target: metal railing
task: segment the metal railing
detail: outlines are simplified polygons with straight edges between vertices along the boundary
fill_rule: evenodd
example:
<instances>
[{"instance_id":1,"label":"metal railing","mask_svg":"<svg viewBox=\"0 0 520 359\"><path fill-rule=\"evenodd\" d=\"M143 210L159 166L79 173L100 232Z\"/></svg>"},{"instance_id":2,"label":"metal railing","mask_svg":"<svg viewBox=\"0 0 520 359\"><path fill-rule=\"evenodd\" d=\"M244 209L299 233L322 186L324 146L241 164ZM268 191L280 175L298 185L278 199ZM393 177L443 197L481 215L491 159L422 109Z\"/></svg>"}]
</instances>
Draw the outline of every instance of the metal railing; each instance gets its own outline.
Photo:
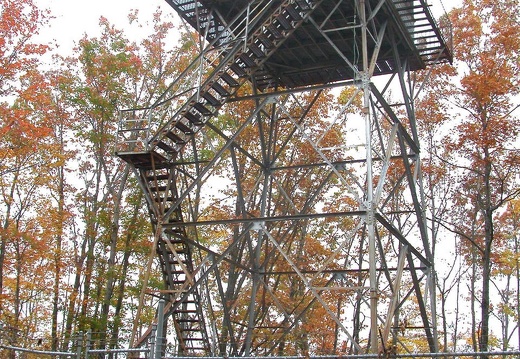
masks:
<instances>
[{"instance_id":1,"label":"metal railing","mask_svg":"<svg viewBox=\"0 0 520 359\"><path fill-rule=\"evenodd\" d=\"M0 343L0 349L4 350L16 357L26 357L21 354L32 354L40 358L59 358L82 359L99 359L103 358L116 359L136 358L143 359L153 359L158 358L155 342L155 337L151 338L147 345L139 348L95 348L96 343L92 339L92 332L87 332L86 334L80 333L74 336L73 341L74 343L72 348L66 351L48 350L37 348L30 348ZM135 356L136 353L141 355Z\"/></svg>"}]
</instances>

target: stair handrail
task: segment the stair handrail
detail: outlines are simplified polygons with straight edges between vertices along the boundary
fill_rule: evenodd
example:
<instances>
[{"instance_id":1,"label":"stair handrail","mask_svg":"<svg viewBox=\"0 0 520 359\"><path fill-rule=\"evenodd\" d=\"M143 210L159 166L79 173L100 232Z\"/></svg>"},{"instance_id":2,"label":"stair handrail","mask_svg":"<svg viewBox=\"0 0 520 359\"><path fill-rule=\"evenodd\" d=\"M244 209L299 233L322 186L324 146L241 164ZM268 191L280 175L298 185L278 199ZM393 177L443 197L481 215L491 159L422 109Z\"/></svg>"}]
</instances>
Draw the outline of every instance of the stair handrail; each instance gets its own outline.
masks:
<instances>
[{"instance_id":1,"label":"stair handrail","mask_svg":"<svg viewBox=\"0 0 520 359\"><path fill-rule=\"evenodd\" d=\"M215 66L215 62L224 58L224 62L229 54L235 52L237 47L242 45L246 42L244 37L247 33L247 28L255 26L258 21L265 10L271 6L270 1L258 1L253 8L246 7L240 11L218 35L211 41L206 46L175 79L150 106L139 109L150 110L147 117L149 122L147 135L142 141L145 151L150 151L154 146L154 142L163 129L169 126L179 114L186 106L189 101L183 101L185 105L175 112L168 121L163 122L169 107L165 106L161 114L160 109L165 105L170 104L173 100L190 93L192 94L187 96L191 101L197 93L198 86L192 86L197 82L195 78L200 72L202 67L212 68L213 72L210 73L210 77L214 75L215 69L219 69L223 66ZM223 45L217 45L222 40L220 36L224 35L229 38L229 34L233 34L233 38ZM253 20L247 18L243 16L248 10L253 16ZM135 109L127 109L119 111L122 113L132 111ZM236 29L241 28L238 33L234 33L231 29ZM168 94L174 92L172 96L165 98ZM184 87L187 87L180 92L176 92ZM247 26L243 26L247 21Z\"/></svg>"},{"instance_id":2,"label":"stair handrail","mask_svg":"<svg viewBox=\"0 0 520 359\"><path fill-rule=\"evenodd\" d=\"M240 46L244 46L245 50L247 50L246 46L249 39L245 38L242 36L237 36L231 50L223 51L224 57L222 58L218 57L215 59L220 60L217 66L213 66L212 70L206 78L204 82L199 85L199 88L207 90L209 85L218 75L223 68L236 58ZM190 105L194 101L198 100L199 91L197 91L190 97L184 103L163 125L161 125L155 134L148 143L148 148L151 149L155 147L155 142L159 140L159 138L179 117ZM265 3L260 12L256 13L251 20L249 20L247 27L244 27L240 34L248 31L248 26L252 29L256 29L259 21L262 20L262 16L267 9L272 6L271 1L262 1L257 4ZM288 0L278 5L277 9L282 9L288 4L297 2L294 0ZM259 6L258 6L253 10L258 10ZM203 51L200 56L204 55ZM271 12L276 14L276 11ZM217 38L212 43L219 39Z\"/></svg>"}]
</instances>

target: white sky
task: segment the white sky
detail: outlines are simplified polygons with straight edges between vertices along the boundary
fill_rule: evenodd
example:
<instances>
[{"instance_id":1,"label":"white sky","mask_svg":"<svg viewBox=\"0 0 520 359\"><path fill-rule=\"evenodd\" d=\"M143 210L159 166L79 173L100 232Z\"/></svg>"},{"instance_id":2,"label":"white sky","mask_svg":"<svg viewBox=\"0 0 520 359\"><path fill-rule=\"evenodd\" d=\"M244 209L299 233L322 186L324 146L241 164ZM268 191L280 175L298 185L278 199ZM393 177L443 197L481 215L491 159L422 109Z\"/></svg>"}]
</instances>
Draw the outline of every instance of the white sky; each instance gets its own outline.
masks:
<instances>
[{"instance_id":1,"label":"white sky","mask_svg":"<svg viewBox=\"0 0 520 359\"><path fill-rule=\"evenodd\" d=\"M86 33L91 36L97 36L99 33L99 18L102 16L106 17L110 23L114 24L117 28L122 29L128 25L128 21L127 16L132 9L138 9L144 21L153 19L151 16L158 7L162 8L164 14L170 13L174 14L174 10L167 4L165 0L88 0L84 1L72 0L35 0L35 3L41 8L49 9L55 18L51 20L50 26L41 30L40 36L47 41L55 41L60 46L59 53L70 52L76 42ZM132 36L128 36L129 40L133 40Z\"/></svg>"},{"instance_id":2,"label":"white sky","mask_svg":"<svg viewBox=\"0 0 520 359\"><path fill-rule=\"evenodd\" d=\"M56 18L51 21L51 27L42 29L40 36L47 41L55 40L60 46L59 53L70 52L77 41L86 33L91 36L98 36L99 26L99 20L100 16L106 17L110 23L114 24L118 28L124 28L128 23L127 16L132 9L139 9L140 17L144 20L150 20L153 12L159 7L162 9L164 14L172 13L176 12L163 0L88 0L84 1L72 0L35 0L36 4L41 8L45 8L50 9L52 14ZM436 18L443 13L445 6L447 11L453 6L461 2L460 0L429 0L432 12ZM131 40L137 40L132 36L127 36Z\"/></svg>"}]
</instances>

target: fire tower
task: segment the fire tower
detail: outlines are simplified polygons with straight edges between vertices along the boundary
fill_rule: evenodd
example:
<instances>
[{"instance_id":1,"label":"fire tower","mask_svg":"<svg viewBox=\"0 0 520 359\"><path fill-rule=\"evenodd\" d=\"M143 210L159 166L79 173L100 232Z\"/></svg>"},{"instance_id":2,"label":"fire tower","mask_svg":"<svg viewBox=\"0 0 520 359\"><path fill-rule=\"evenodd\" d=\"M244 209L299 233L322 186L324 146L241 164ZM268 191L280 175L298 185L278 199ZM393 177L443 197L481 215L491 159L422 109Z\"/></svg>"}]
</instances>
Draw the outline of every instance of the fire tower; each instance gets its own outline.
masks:
<instances>
[{"instance_id":1,"label":"fire tower","mask_svg":"<svg viewBox=\"0 0 520 359\"><path fill-rule=\"evenodd\" d=\"M414 100L420 87L413 72L452 59L446 33L435 22L424 0L166 0L204 41L199 54L151 107L123 111L119 128L117 155L133 167L144 194L155 233L154 246L165 284L160 293L166 304L157 317L165 319L159 326L169 331L176 356L228 356L343 355L369 353L437 352L434 271L422 194L419 138L415 123ZM337 107L331 95L342 93Z\"/></svg>"}]
</instances>

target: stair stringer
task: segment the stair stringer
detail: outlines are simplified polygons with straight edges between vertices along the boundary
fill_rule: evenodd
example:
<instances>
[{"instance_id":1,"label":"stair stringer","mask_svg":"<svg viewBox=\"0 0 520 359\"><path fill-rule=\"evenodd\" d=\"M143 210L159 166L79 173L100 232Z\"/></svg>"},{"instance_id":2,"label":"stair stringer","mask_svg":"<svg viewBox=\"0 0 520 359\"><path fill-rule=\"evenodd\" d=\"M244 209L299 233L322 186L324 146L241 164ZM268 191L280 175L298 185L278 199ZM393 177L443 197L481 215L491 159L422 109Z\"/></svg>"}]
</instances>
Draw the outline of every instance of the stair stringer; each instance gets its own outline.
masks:
<instances>
[{"instance_id":1,"label":"stair stringer","mask_svg":"<svg viewBox=\"0 0 520 359\"><path fill-rule=\"evenodd\" d=\"M168 224L168 229L159 231L160 233L155 250L158 258L165 286L160 292L160 296L168 303L163 314L166 319L171 318L177 341L179 355L191 356L212 355L212 351L205 323L203 309L204 304L199 289L193 285L195 281L195 270L193 265L192 248L189 244L188 235L184 226L175 226L175 223L183 223L183 218L180 206L166 216L167 209L177 200L177 191L175 179L173 175L177 173L169 166L163 163L150 166L142 166L137 168L139 183L144 192L154 232L164 224ZM145 342L152 333L151 327L136 342L135 346Z\"/></svg>"}]
</instances>

